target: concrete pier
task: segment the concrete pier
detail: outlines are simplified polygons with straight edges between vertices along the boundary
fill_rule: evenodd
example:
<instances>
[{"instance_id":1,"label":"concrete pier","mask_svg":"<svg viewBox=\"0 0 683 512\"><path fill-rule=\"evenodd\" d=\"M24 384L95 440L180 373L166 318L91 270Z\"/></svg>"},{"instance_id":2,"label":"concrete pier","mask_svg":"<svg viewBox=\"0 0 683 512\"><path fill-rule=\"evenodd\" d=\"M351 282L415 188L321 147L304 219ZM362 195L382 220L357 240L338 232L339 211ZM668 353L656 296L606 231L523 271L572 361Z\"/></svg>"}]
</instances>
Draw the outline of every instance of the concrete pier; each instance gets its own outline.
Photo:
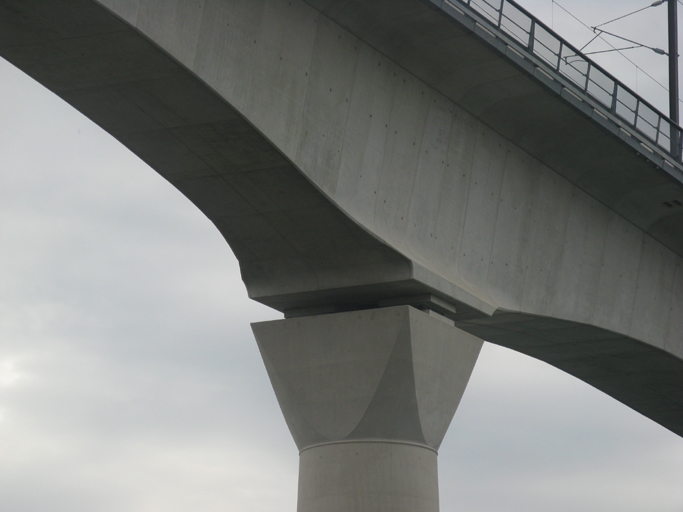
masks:
<instances>
[{"instance_id":1,"label":"concrete pier","mask_svg":"<svg viewBox=\"0 0 683 512\"><path fill-rule=\"evenodd\" d=\"M480 340L456 328L446 320L408 306L385 308L297 318L251 324L280 405L300 454L298 512L339 512L351 510L361 512L438 512L437 452L465 389L481 347Z\"/></svg>"}]
</instances>

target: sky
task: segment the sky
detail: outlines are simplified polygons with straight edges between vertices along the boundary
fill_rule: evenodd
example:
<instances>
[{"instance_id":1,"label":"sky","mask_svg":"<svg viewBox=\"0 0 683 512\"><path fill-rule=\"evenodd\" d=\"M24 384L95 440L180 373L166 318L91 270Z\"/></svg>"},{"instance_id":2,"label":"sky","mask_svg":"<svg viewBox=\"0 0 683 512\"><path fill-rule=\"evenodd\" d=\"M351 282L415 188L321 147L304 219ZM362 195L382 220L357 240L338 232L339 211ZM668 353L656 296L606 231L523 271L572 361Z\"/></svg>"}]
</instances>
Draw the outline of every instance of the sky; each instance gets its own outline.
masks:
<instances>
[{"instance_id":1,"label":"sky","mask_svg":"<svg viewBox=\"0 0 683 512\"><path fill-rule=\"evenodd\" d=\"M279 318L283 315L248 299L235 258L215 227L181 194L116 141L69 106L0 59L0 510L7 512L65 512L295 511L298 456L278 406L248 323ZM578 380L543 363L486 343L439 455L441 510L476 512L600 511L605 512L681 512L683 508L683 439ZM641 2L562 0L561 5L593 25L647 4ZM578 46L592 36L549 0L522 2ZM666 8L648 9L635 25L619 25L635 39L661 38ZM666 84L666 59L659 65L650 50L635 50L629 56ZM635 80L634 70L610 56L604 63L624 81ZM639 76L638 89L652 101L662 103L662 91Z\"/></svg>"}]
</instances>

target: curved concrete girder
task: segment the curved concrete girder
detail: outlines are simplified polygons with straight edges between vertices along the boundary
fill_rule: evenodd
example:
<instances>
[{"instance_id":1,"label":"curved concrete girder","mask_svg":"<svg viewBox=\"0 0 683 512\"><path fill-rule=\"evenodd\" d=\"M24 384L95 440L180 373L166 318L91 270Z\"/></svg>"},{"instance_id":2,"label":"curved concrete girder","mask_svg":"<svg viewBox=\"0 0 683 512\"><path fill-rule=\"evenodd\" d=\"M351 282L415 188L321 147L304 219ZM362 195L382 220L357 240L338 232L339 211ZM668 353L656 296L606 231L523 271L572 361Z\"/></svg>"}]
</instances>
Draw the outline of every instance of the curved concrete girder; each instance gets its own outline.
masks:
<instances>
[{"instance_id":1,"label":"curved concrete girder","mask_svg":"<svg viewBox=\"0 0 683 512\"><path fill-rule=\"evenodd\" d=\"M683 208L672 201L683 202L683 165L663 156L646 138L629 137L627 124L606 110L593 98L571 88L571 83L553 72L542 60L527 52L525 46L511 47L514 41L491 26L489 34L476 23L477 15L458 0L376 0L369 2L354 0L304 0L346 29L491 127L678 254L683 256Z\"/></svg>"},{"instance_id":2,"label":"curved concrete girder","mask_svg":"<svg viewBox=\"0 0 683 512\"><path fill-rule=\"evenodd\" d=\"M4 30L0 45L3 56L108 131L174 185L212 220L237 255L249 296L281 311L314 307L333 301L338 307L347 308L346 304L375 306L386 298L438 293L460 302L460 312L494 311L483 302L397 252L349 218L333 203L247 120L196 76L127 24L89 0L64 0L56 2L5 2L2 21ZM174 5L161 1L159 9Z\"/></svg>"},{"instance_id":3,"label":"curved concrete girder","mask_svg":"<svg viewBox=\"0 0 683 512\"><path fill-rule=\"evenodd\" d=\"M137 28L133 29L87 0L2 2L0 48L4 56L100 124L184 192L212 219L236 252L251 296L281 310L318 305L343 308L368 306L395 297L433 292L456 303L459 327L546 360L592 384L679 434L683 434L681 395L683 274L679 258L432 88L301 1L197 2L195 12L185 2L110 2L108 6ZM607 330L625 343L609 343L610 351L594 350L584 367L556 361L557 344L584 359L573 329L584 326L591 341L600 341ZM522 324L530 318L550 317L552 330L533 323L513 340L480 329L499 320L494 310L507 310L507 324ZM649 389L661 399L643 404L642 389ZM524 339L550 348L524 349ZM648 357L630 357L635 343ZM662 368L671 368L665 379L656 378Z\"/></svg>"},{"instance_id":4,"label":"curved concrete girder","mask_svg":"<svg viewBox=\"0 0 683 512\"><path fill-rule=\"evenodd\" d=\"M458 328L491 342L517 351L546 362L578 378L609 395L679 435L683 435L683 412L682 407L683 375L680 358L629 337L597 327L552 318L501 311L492 316L455 323Z\"/></svg>"},{"instance_id":5,"label":"curved concrete girder","mask_svg":"<svg viewBox=\"0 0 683 512\"><path fill-rule=\"evenodd\" d=\"M410 295L425 290L413 281L412 262L365 231L343 214L241 115L188 71L123 22L89 0L52 2L5 2L2 6L2 55L105 129L162 175L208 216L226 239L239 260L242 274L250 295L280 310L317 305L328 289L347 288L352 295L364 294L371 304L386 295Z\"/></svg>"}]
</instances>

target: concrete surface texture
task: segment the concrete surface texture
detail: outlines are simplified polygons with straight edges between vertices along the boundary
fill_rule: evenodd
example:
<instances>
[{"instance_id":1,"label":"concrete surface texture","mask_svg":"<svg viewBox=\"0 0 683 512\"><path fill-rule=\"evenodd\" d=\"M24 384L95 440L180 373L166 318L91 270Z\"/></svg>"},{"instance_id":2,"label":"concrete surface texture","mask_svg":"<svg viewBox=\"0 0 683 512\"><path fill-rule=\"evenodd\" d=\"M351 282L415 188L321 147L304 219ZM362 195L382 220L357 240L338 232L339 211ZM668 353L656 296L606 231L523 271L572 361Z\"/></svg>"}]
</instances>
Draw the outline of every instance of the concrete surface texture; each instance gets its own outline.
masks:
<instances>
[{"instance_id":1,"label":"concrete surface texture","mask_svg":"<svg viewBox=\"0 0 683 512\"><path fill-rule=\"evenodd\" d=\"M401 443L365 442L324 445L303 451L300 456L300 463L297 508L297 512L349 512L438 512L439 506L437 464L437 454L422 447Z\"/></svg>"},{"instance_id":2,"label":"concrete surface texture","mask_svg":"<svg viewBox=\"0 0 683 512\"><path fill-rule=\"evenodd\" d=\"M481 340L452 326L445 318L440 319L407 305L378 309L305 317L251 324L277 397L293 437L300 451L299 511L438 511L437 461L436 454L464 391L482 345Z\"/></svg>"},{"instance_id":3,"label":"concrete surface texture","mask_svg":"<svg viewBox=\"0 0 683 512\"><path fill-rule=\"evenodd\" d=\"M680 325L680 301L675 298L683 281L680 255L665 247L571 182L467 112L467 96L458 95L462 107L306 3L265 0L254 2L201 2L188 15L177 2L113 2L108 4L205 81L244 116L348 216L417 265L436 275L423 280L458 300L489 313L497 310L516 311L595 325L683 355ZM524 79L519 71L482 49L474 50L472 38L457 32L451 34L474 54L484 56L488 67ZM520 96L546 102L542 89L529 80ZM396 3L403 24L412 11L424 8L420 1ZM546 136L550 123L542 123L537 130ZM565 147L565 139L551 139L556 147ZM506 110L498 109L498 117L507 118ZM615 182L604 184L614 192ZM435 19L436 32L444 29ZM641 162L630 152L636 167ZM593 127L586 119L581 127ZM454 75L457 69L441 71Z\"/></svg>"},{"instance_id":4,"label":"concrete surface texture","mask_svg":"<svg viewBox=\"0 0 683 512\"><path fill-rule=\"evenodd\" d=\"M664 214L663 201L683 200L680 183L594 120L491 46L491 42L417 0L385 2L251 0L219 1L127 0L0 2L0 53L97 122L169 180L212 220L236 253L250 296L293 316L423 301L454 319L459 328L546 361L590 383L679 434L683 434L683 264L678 210Z\"/></svg>"}]
</instances>

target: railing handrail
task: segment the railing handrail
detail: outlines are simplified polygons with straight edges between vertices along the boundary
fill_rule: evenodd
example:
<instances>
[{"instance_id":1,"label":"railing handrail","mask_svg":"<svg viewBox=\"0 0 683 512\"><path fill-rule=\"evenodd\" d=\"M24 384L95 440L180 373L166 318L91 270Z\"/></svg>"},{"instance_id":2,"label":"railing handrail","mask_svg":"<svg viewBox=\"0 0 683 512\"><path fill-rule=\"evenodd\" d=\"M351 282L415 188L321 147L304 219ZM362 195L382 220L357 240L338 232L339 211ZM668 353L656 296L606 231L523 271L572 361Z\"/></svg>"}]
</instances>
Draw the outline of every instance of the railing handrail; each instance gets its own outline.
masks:
<instances>
[{"instance_id":1,"label":"railing handrail","mask_svg":"<svg viewBox=\"0 0 683 512\"><path fill-rule=\"evenodd\" d=\"M501 7L506 2L511 4L528 16L537 24L541 26L548 32L561 40L564 45L568 47L577 55L590 62L592 66L598 69L608 77L617 83L625 90L634 96L638 97L640 101L646 104L647 106L679 128L683 128L679 125L673 122L668 115L662 112L647 100L634 91L628 86L622 82L600 65L595 62L570 43L563 38L551 28L513 0L501 0Z\"/></svg>"},{"instance_id":2,"label":"railing handrail","mask_svg":"<svg viewBox=\"0 0 683 512\"><path fill-rule=\"evenodd\" d=\"M461 5L473 10L483 22L500 31L519 43L521 50L543 61L555 71L566 78L581 92L594 98L605 107L606 111L616 115L643 136L665 151L677 161L681 163L681 136L683 129L669 117L567 41L514 0L494 0L499 6L494 5L488 0L444 0L454 6ZM527 18L530 24L528 31L516 21L505 14L505 4L510 5L517 11ZM557 52L538 40L538 26L559 44ZM527 36L526 47L520 36L506 29L503 22L506 18ZM571 68L585 79L582 86L575 79L562 69L563 58L566 66ZM611 91L591 78L592 69L610 82ZM537 42L551 54L557 57L557 62L553 64L537 50ZM627 99L636 100L632 109L628 104L618 98L621 90ZM609 105L596 95L596 88L610 98ZM495 19L477 4L487 4L496 15ZM575 64L582 61L586 66L585 74ZM648 113L657 117L651 121L644 116ZM571 55L563 57L563 48L568 49ZM568 57L578 58L570 63ZM628 112L632 120L628 119L624 112ZM649 135L646 130L655 132ZM593 92L589 89L594 84ZM620 113L619 106L623 107Z\"/></svg>"}]
</instances>

